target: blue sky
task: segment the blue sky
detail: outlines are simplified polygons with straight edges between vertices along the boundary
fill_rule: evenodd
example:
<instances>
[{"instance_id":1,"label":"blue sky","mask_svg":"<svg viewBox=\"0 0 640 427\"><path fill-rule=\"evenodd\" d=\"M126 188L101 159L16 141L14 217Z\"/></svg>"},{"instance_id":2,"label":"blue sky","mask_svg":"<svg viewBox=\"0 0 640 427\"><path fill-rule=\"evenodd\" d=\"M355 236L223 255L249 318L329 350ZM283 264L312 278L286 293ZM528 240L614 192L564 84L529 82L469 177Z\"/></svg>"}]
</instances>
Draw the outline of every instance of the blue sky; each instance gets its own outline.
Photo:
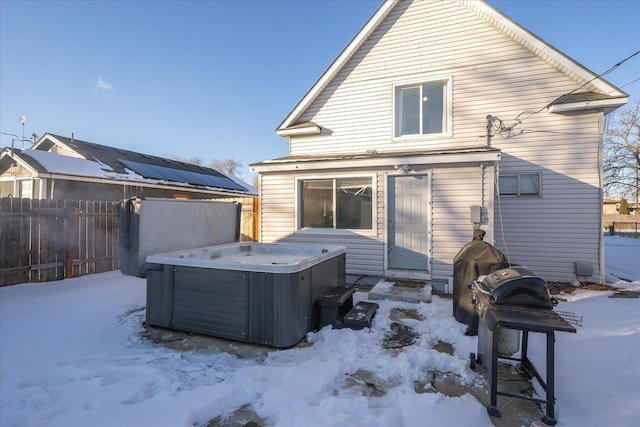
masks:
<instances>
[{"instance_id":1,"label":"blue sky","mask_svg":"<svg viewBox=\"0 0 640 427\"><path fill-rule=\"evenodd\" d=\"M242 162L241 176L250 181L249 163L287 155L288 143L274 133L276 128L381 4L381 0L217 1L4 1L0 2L0 131L22 136L21 116L26 116L25 136L49 132L94 142L165 157L199 157L204 160L233 158ZM596 73L601 73L640 49L640 0L609 1L489 0L492 5L541 38ZM639 54L605 77L630 95L631 101L640 100L640 79L640 61ZM1 146L10 146L12 137L1 134Z\"/></svg>"}]
</instances>

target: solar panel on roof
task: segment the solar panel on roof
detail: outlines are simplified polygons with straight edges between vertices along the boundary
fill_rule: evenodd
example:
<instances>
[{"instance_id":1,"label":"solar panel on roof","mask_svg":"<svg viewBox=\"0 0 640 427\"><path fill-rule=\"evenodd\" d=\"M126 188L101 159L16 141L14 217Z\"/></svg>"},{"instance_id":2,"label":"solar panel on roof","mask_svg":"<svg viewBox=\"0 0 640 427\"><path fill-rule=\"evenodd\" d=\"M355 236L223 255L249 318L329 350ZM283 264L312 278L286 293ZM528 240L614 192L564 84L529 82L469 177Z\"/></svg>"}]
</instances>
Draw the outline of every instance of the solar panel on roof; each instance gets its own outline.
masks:
<instances>
[{"instance_id":1,"label":"solar panel on roof","mask_svg":"<svg viewBox=\"0 0 640 427\"><path fill-rule=\"evenodd\" d=\"M177 182L182 182L191 184L229 189L242 191L246 189L229 178L222 176L209 175L195 172L187 171L161 166L142 163L133 161L117 159L128 168L132 170L146 178L165 180Z\"/></svg>"}]
</instances>

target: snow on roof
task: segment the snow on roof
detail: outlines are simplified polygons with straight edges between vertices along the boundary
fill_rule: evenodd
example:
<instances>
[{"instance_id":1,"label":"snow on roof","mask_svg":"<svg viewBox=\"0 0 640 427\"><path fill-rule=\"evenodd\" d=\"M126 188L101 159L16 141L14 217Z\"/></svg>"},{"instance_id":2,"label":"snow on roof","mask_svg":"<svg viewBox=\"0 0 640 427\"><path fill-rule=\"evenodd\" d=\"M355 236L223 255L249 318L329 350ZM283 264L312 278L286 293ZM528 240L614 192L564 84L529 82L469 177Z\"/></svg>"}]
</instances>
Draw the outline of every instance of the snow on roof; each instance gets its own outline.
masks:
<instances>
[{"instance_id":1,"label":"snow on roof","mask_svg":"<svg viewBox=\"0 0 640 427\"><path fill-rule=\"evenodd\" d=\"M26 149L19 152L22 155L28 156L40 164L46 171L46 173L102 179L106 179L124 181L132 181L140 183L169 185L210 190L220 190L216 187L206 186L195 186L190 183L157 179L147 178L129 169L124 169L124 172L116 172L110 166L98 161L88 160L52 153L47 151L39 150ZM250 195L257 194L257 191L248 193Z\"/></svg>"},{"instance_id":2,"label":"snow on roof","mask_svg":"<svg viewBox=\"0 0 640 427\"><path fill-rule=\"evenodd\" d=\"M25 149L21 151L21 154L31 157L43 166L48 173L56 173L68 175L97 177L102 178L112 178L131 179L137 177L141 179L143 178L139 175L130 172L125 174L114 172L111 167L103 163L62 155L40 150Z\"/></svg>"}]
</instances>

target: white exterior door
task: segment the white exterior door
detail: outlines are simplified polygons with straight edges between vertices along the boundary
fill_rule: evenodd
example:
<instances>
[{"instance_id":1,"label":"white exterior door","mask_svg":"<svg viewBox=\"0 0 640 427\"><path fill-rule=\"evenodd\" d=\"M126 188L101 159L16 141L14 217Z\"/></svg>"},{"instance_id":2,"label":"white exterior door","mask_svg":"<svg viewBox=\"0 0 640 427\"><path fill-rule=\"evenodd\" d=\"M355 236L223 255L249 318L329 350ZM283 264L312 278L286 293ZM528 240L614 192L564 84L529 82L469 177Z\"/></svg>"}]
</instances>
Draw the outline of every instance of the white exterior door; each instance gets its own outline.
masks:
<instances>
[{"instance_id":1,"label":"white exterior door","mask_svg":"<svg viewBox=\"0 0 640 427\"><path fill-rule=\"evenodd\" d=\"M33 195L32 182L31 180L22 180L20 181L19 196L21 198L31 199Z\"/></svg>"},{"instance_id":2,"label":"white exterior door","mask_svg":"<svg viewBox=\"0 0 640 427\"><path fill-rule=\"evenodd\" d=\"M402 270L418 270L422 272L429 272L429 179L429 175L403 175L389 177L388 187L389 191L388 234L388 268Z\"/></svg>"}]
</instances>

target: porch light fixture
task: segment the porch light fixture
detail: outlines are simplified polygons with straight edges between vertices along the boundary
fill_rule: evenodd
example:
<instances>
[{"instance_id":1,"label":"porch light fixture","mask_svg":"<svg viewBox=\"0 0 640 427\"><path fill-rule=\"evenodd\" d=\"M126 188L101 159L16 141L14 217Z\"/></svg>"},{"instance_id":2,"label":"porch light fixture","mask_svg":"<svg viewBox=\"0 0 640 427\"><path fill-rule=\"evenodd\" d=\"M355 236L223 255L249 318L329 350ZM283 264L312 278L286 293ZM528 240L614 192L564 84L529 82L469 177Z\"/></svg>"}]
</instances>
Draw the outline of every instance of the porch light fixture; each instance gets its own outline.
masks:
<instances>
[{"instance_id":1,"label":"porch light fixture","mask_svg":"<svg viewBox=\"0 0 640 427\"><path fill-rule=\"evenodd\" d=\"M406 174L410 171L410 168L408 164L403 164L405 165L395 165L394 167L397 171L401 173Z\"/></svg>"}]
</instances>

